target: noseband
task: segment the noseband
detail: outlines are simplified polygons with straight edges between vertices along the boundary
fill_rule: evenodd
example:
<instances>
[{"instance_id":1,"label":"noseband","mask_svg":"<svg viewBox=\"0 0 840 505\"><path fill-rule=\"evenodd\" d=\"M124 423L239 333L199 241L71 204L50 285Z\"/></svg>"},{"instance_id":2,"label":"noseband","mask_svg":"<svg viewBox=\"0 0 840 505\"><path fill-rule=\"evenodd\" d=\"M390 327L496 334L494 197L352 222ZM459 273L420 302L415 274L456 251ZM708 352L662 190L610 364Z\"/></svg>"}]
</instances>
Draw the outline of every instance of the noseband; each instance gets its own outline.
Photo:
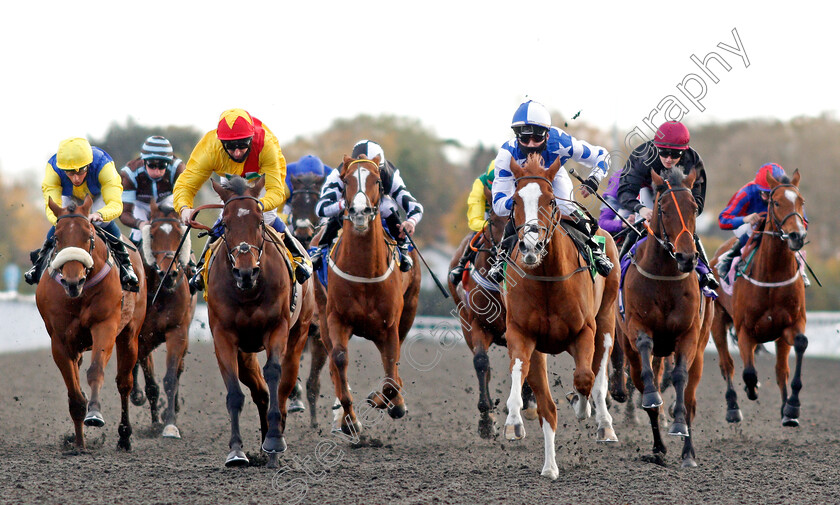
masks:
<instances>
[{"instance_id":1,"label":"noseband","mask_svg":"<svg viewBox=\"0 0 840 505\"><path fill-rule=\"evenodd\" d=\"M526 223L516 226L514 222L515 229L518 236L521 232L524 234L531 232L539 233L544 232L543 238L538 241L535 248L538 250L542 250L552 237L560 221L558 217L559 212L552 189L552 197L549 204L551 208L551 214L549 217L550 227L532 223ZM516 188L521 180L540 180L546 182L553 189L553 183L546 178L541 176L522 176L514 180L514 185ZM511 221L514 221L514 214L512 210L510 216Z\"/></svg>"},{"instance_id":2,"label":"noseband","mask_svg":"<svg viewBox=\"0 0 840 505\"><path fill-rule=\"evenodd\" d=\"M648 223L644 223L648 232L668 253L672 258L676 259L675 247L674 243L685 233L689 235L693 238L693 233L688 229L681 209L676 199L675 192L680 191L691 191L691 188L682 187L672 188L669 181L664 181L668 189L658 194L656 203L658 222L658 231L660 232L661 238L651 229ZM664 221L661 201L666 195L670 195L674 203L682 227L675 239L671 241L668 236L667 231L664 227Z\"/></svg>"},{"instance_id":3,"label":"noseband","mask_svg":"<svg viewBox=\"0 0 840 505\"><path fill-rule=\"evenodd\" d=\"M794 211L788 214L780 220L776 215L774 210L775 204L773 197L776 191L782 188L792 188L801 198L801 195L798 188L792 184L780 184L771 190L768 206L768 212L776 229L775 231L769 232L762 232L778 237L784 241L789 239L789 235L785 233L782 227L787 220L792 217L797 217L802 221L803 225L807 225L807 220L801 214L796 211L794 205Z\"/></svg>"},{"instance_id":4,"label":"noseband","mask_svg":"<svg viewBox=\"0 0 840 505\"><path fill-rule=\"evenodd\" d=\"M56 222L56 226L60 220L67 218L81 218L90 223L89 218L84 215L76 213L70 213L72 214L67 214L57 217ZM93 232L91 232L89 240L89 247L87 251L86 251L91 258L93 257L93 252L95 248L95 236ZM48 264L51 264L60 251L57 247L53 252L53 253ZM91 266L85 268L86 276L89 275L93 268L93 263Z\"/></svg>"},{"instance_id":5,"label":"noseband","mask_svg":"<svg viewBox=\"0 0 840 505\"><path fill-rule=\"evenodd\" d=\"M228 259L232 269L235 269L236 261L241 254L253 254L256 250L256 263L255 267L259 268L265 242L265 223L261 219L260 223L261 233L263 240L259 246L253 245L243 241L237 245L232 247L228 241L224 231L221 236L226 246ZM224 207L236 200L248 199L256 201L262 211L263 205L259 199L249 195L244 195L231 198L225 202ZM222 220L222 227L227 231L228 225Z\"/></svg>"}]
</instances>

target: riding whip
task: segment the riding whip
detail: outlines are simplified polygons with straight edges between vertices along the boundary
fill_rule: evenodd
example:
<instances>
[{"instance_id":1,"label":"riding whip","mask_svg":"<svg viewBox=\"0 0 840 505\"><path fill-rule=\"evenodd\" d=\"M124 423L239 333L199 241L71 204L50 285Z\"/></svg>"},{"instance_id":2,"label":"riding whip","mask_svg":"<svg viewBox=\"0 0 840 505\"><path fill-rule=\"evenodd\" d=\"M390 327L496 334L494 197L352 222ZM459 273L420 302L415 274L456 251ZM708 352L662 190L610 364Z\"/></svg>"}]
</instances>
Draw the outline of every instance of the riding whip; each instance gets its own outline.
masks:
<instances>
[{"instance_id":1,"label":"riding whip","mask_svg":"<svg viewBox=\"0 0 840 505\"><path fill-rule=\"evenodd\" d=\"M808 263L806 262L804 257L802 256L801 252L797 251L796 254L802 261L804 263L808 270L814 278L814 279L820 287L823 287L819 279Z\"/></svg>"},{"instance_id":2,"label":"riding whip","mask_svg":"<svg viewBox=\"0 0 840 505\"><path fill-rule=\"evenodd\" d=\"M592 193L618 217L626 224L629 229L631 229L641 237L643 236L642 233L625 218L611 205L600 195L596 191ZM585 181L575 172L574 168L569 168L569 174L573 176L577 179L582 183Z\"/></svg>"},{"instance_id":3,"label":"riding whip","mask_svg":"<svg viewBox=\"0 0 840 505\"><path fill-rule=\"evenodd\" d=\"M164 275L164 279L170 273L172 266L177 260L179 258L179 254L186 239L189 235L190 231L192 227L191 221L188 225L180 241L178 246L175 251L173 259L170 263ZM158 295L164 283L161 281L149 305L153 306Z\"/></svg>"},{"instance_id":4,"label":"riding whip","mask_svg":"<svg viewBox=\"0 0 840 505\"><path fill-rule=\"evenodd\" d=\"M449 298L449 293L445 290L443 286L432 270L429 266L421 253L419 249L413 240L410 234L404 233L410 242L417 252L419 257L423 263L426 267L432 278L441 292L445 298Z\"/></svg>"}]
</instances>

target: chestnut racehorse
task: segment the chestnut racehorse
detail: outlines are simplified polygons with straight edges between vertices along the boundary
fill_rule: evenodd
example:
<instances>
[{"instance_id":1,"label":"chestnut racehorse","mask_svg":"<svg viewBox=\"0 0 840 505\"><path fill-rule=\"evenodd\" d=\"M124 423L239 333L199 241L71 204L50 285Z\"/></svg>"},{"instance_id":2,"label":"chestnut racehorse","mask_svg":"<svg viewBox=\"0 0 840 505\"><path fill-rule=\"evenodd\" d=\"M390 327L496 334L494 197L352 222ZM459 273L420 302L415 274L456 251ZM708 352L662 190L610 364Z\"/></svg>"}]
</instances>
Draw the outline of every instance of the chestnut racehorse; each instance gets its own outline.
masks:
<instances>
[{"instance_id":1,"label":"chestnut racehorse","mask_svg":"<svg viewBox=\"0 0 840 505\"><path fill-rule=\"evenodd\" d=\"M287 449L284 435L287 413L286 402L296 382L300 358L305 342L314 307L310 281L305 282L299 291L295 313L290 313L291 298L296 290L292 282L292 274L284 258L286 252L281 240L272 238L263 220L262 205L258 197L264 186L264 177L259 178L251 188L244 179L235 176L225 185L213 182L213 187L224 203L219 227L223 230L219 247L207 273L208 318L220 371L227 390L226 402L231 424L230 451L225 462L226 466L248 465L249 461L244 452L240 434L239 417L245 401L239 381L248 387L259 412L263 451L269 454L269 466L276 467L279 454ZM265 349L267 356L265 366L260 370L257 353Z\"/></svg>"},{"instance_id":2,"label":"chestnut racehorse","mask_svg":"<svg viewBox=\"0 0 840 505\"><path fill-rule=\"evenodd\" d=\"M160 207L152 200L148 226L143 226L141 248L148 285L148 310L140 333L138 362L134 370L134 387L130 397L135 405L142 405L147 396L149 401L153 426L159 423L158 399L160 390L154 375L154 364L151 352L165 341L166 347L166 373L163 380L167 401L164 415L162 437L167 438L180 438L180 432L176 425L179 395L179 380L184 368L184 357L187 351L190 325L195 313L197 295L190 293L186 268L189 261L191 248L188 237L175 257L182 236L186 231L175 211L169 207ZM145 397L139 385L139 369L142 365L145 379ZM152 299L157 292L157 298L152 306Z\"/></svg>"},{"instance_id":3,"label":"chestnut racehorse","mask_svg":"<svg viewBox=\"0 0 840 505\"><path fill-rule=\"evenodd\" d=\"M740 422L742 416L732 382L734 365L726 343L727 330L734 324L740 353L744 365L743 376L749 400L757 400L758 379L754 357L756 347L763 343L776 341L776 376L782 399L781 414L782 426L799 427L799 420L802 360L809 341L805 335L806 315L804 282L800 275L796 254L803 247L807 233L804 215L804 201L799 190L800 174L797 169L791 178L775 179L768 172L767 181L771 189L764 229L751 237L753 242L760 238L760 243L751 255L748 245L744 249L744 258L751 258L734 283L731 297L723 293L717 300L712 329L712 334L720 356L720 368L727 385L727 422ZM791 346L795 349L796 363L790 386L792 393L788 398L787 383L790 371L788 361ZM717 250L713 262L732 245L732 239Z\"/></svg>"},{"instance_id":4,"label":"chestnut racehorse","mask_svg":"<svg viewBox=\"0 0 840 505\"><path fill-rule=\"evenodd\" d=\"M133 369L137 359L139 333L146 310L146 282L139 255L135 250L130 252L132 264L139 281L139 292L122 291L118 268L114 263L106 244L98 235L88 218L93 201L88 195L82 205L71 204L64 209L50 199L49 207L58 219L55 226L55 249L48 268L42 276L36 290L36 303L50 337L53 358L61 373L67 387L70 413L75 429L75 445L78 450L86 449L82 425L102 427L105 423L100 406L100 391L104 382L104 371L116 344L117 352L117 371L116 380L121 399L121 418L118 430L119 436L118 449L131 450L130 438L132 431L128 411ZM91 394L86 406L86 398L80 387L79 368L83 352L91 349L91 363L86 375Z\"/></svg>"},{"instance_id":5,"label":"chestnut racehorse","mask_svg":"<svg viewBox=\"0 0 840 505\"><path fill-rule=\"evenodd\" d=\"M479 423L479 433L482 438L495 438L496 432L494 410L495 404L491 395L489 386L491 374L490 361L487 352L491 344L506 346L505 331L505 321L506 315L500 287L486 275L490 268L495 255L494 251L499 245L507 219L494 213L491 208L489 217L483 229L475 235L469 234L458 247L450 264L450 270L456 265L467 247L472 248L475 254L473 265L466 269L463 281L456 286L449 282L448 287L456 306L463 335L468 346L474 355L473 364L477 374L479 395L478 408L480 414ZM522 391L525 418L531 420L537 419L536 400L526 380ZM489 202L492 197L489 189L485 187L485 199Z\"/></svg>"},{"instance_id":6,"label":"chestnut racehorse","mask_svg":"<svg viewBox=\"0 0 840 505\"><path fill-rule=\"evenodd\" d=\"M379 409L387 409L389 415L395 419L403 417L407 411L402 393L402 381L398 373L401 345L413 323L417 308L421 272L416 266L404 274L397 266L397 255L394 244L386 240L384 229L380 223L379 204L382 197L382 186L379 170L379 155L370 161L362 155L358 160L345 156L341 170L344 187L345 214L342 234L331 257L324 259L329 262L328 289L325 298L318 297L322 340L330 357L330 372L341 407L339 415L343 432L355 438L361 431L362 425L357 418L347 378L347 368L349 364L348 342L353 333L372 341L380 352L385 374L382 391L373 391L368 398L368 406ZM412 251L413 258L417 264L417 252Z\"/></svg>"},{"instance_id":7,"label":"chestnut racehorse","mask_svg":"<svg viewBox=\"0 0 840 505\"><path fill-rule=\"evenodd\" d=\"M629 362L631 377L636 388L642 395L642 406L648 414L653 434L653 453L657 458L667 452L659 431L661 360L652 366L652 356L665 357L675 353L675 363L670 377L676 394L674 420L669 429L669 435L684 437L684 444L681 457L683 467L697 466L690 427L696 411L696 391L702 375L703 354L708 338L713 306L710 300L701 294L697 277L694 273L699 256L693 239L697 206L691 191L697 174L693 170L686 176L680 168L663 171L662 176L651 171L656 194L652 220L647 227L648 235L638 246L626 272L623 286L625 315L617 318L616 337ZM619 384L613 384L614 389L624 389L623 376Z\"/></svg>"},{"instance_id":8,"label":"chestnut racehorse","mask_svg":"<svg viewBox=\"0 0 840 505\"><path fill-rule=\"evenodd\" d=\"M519 236L519 247L508 260L505 276L506 327L512 386L507 403L508 413L504 433L508 440L523 439L525 432L520 412L523 405L520 390L526 377L536 397L538 413L544 436L545 457L542 475L555 479L559 476L554 445L557 422L556 408L549 388L545 354L558 354L566 350L575 360L574 391L567 396L578 418L584 419L590 416L590 393L595 401L598 426L597 440L606 442L616 440L606 402L608 364L615 324L614 305L619 283L618 270L614 269L607 278L598 276L593 280L572 238L560 222L563 216L553 189L552 181L561 167L559 157L548 169L544 168L540 155L530 155L523 168L512 159L510 167L515 177L516 190L513 196L513 221ZM612 238L601 229L598 234L605 237L606 251L613 263L617 263L617 251ZM570 201L563 201L562 205L576 205Z\"/></svg>"}]
</instances>

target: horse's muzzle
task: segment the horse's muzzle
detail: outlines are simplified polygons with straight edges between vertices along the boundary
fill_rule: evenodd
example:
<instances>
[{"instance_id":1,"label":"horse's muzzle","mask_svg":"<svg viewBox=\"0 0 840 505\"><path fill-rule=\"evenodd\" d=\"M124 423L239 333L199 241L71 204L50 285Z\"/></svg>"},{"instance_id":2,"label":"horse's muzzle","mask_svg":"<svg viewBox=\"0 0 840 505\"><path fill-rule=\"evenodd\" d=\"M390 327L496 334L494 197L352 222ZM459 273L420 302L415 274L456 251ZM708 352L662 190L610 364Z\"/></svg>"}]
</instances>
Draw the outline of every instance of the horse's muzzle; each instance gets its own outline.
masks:
<instances>
[{"instance_id":1,"label":"horse's muzzle","mask_svg":"<svg viewBox=\"0 0 840 505\"><path fill-rule=\"evenodd\" d=\"M798 251L804 246L807 233L792 232L788 234L788 247L793 251Z\"/></svg>"},{"instance_id":2,"label":"horse's muzzle","mask_svg":"<svg viewBox=\"0 0 840 505\"><path fill-rule=\"evenodd\" d=\"M253 288L259 275L260 271L259 266L254 268L241 269L239 268L233 268L232 273L237 286L241 290L249 289Z\"/></svg>"},{"instance_id":3,"label":"horse's muzzle","mask_svg":"<svg viewBox=\"0 0 840 505\"><path fill-rule=\"evenodd\" d=\"M83 291L83 287L87 277L82 277L77 280L69 281L65 278L62 277L60 282L66 293L68 297L73 298L77 298L81 295Z\"/></svg>"},{"instance_id":4,"label":"horse's muzzle","mask_svg":"<svg viewBox=\"0 0 840 505\"><path fill-rule=\"evenodd\" d=\"M696 268L698 261L699 253L695 252L694 254L686 254L677 252L674 255L679 271L684 272L688 272L692 271Z\"/></svg>"}]
</instances>

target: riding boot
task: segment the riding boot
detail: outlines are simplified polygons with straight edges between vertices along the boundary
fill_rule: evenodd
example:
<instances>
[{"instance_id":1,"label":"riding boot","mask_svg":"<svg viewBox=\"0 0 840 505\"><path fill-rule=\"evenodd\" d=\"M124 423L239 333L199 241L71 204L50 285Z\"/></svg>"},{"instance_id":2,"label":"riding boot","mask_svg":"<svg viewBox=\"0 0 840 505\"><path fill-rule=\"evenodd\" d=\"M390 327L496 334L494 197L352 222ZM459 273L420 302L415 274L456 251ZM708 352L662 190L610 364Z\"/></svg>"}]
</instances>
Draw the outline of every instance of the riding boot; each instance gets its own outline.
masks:
<instances>
[{"instance_id":1,"label":"riding boot","mask_svg":"<svg viewBox=\"0 0 840 505\"><path fill-rule=\"evenodd\" d=\"M326 227L321 237L317 246L314 246L314 250L310 256L314 270L320 270L323 266L323 258L327 253L332 243L335 239L341 227L341 220L336 216L328 220Z\"/></svg>"},{"instance_id":2,"label":"riding boot","mask_svg":"<svg viewBox=\"0 0 840 505\"><path fill-rule=\"evenodd\" d=\"M104 235L110 246L113 254L119 266L120 274L120 279L123 290L134 292L139 292L139 280L136 275L132 266L129 254L125 244L119 237L113 237L109 235Z\"/></svg>"},{"instance_id":3,"label":"riding boot","mask_svg":"<svg viewBox=\"0 0 840 505\"><path fill-rule=\"evenodd\" d=\"M573 223L574 228L585 234L586 241L583 245L590 250L594 268L598 273L604 277L608 276L614 266L602 248L594 239L594 235L598 228L595 223L590 223L587 217L581 213L576 214L577 219Z\"/></svg>"},{"instance_id":4,"label":"riding boot","mask_svg":"<svg viewBox=\"0 0 840 505\"><path fill-rule=\"evenodd\" d=\"M631 230L625 236L619 255L619 262L626 255L629 253L632 248L638 241L641 235ZM641 223L635 223L634 228L638 230L639 228L637 225Z\"/></svg>"},{"instance_id":5,"label":"riding boot","mask_svg":"<svg viewBox=\"0 0 840 505\"><path fill-rule=\"evenodd\" d=\"M413 267L413 261L409 254L409 244L408 237L400 238L401 229L399 228L400 222L399 216L394 212L385 219L389 234L394 238L397 243L398 251L400 255L400 271L407 272Z\"/></svg>"},{"instance_id":6,"label":"riding boot","mask_svg":"<svg viewBox=\"0 0 840 505\"><path fill-rule=\"evenodd\" d=\"M47 238L41 248L30 253L30 258L33 264L33 265L24 275L25 282L30 285L34 285L38 284L44 268L46 259L49 257L55 243L54 236Z\"/></svg>"},{"instance_id":7,"label":"riding boot","mask_svg":"<svg viewBox=\"0 0 840 505\"><path fill-rule=\"evenodd\" d=\"M728 274L735 257L740 256L742 247L740 240L736 240L732 247L718 258L718 262L716 268L721 278L723 278Z\"/></svg>"},{"instance_id":8,"label":"riding boot","mask_svg":"<svg viewBox=\"0 0 840 505\"><path fill-rule=\"evenodd\" d=\"M493 264L487 274L490 280L498 284L504 281L504 264L510 259L513 249L518 241L518 236L512 221L508 221L504 229L503 237L496 252L496 256Z\"/></svg>"},{"instance_id":9,"label":"riding boot","mask_svg":"<svg viewBox=\"0 0 840 505\"><path fill-rule=\"evenodd\" d=\"M455 287L461 282L463 274L467 264L474 259L475 253L470 246L470 243L475 235L475 233L472 233L468 242L463 252L456 265L449 271L449 280Z\"/></svg>"},{"instance_id":10,"label":"riding boot","mask_svg":"<svg viewBox=\"0 0 840 505\"><path fill-rule=\"evenodd\" d=\"M710 270L706 253L704 248L698 236L695 233L694 237L695 245L699 254L697 269L699 277L699 283L701 288L707 287L712 290L719 288L719 283Z\"/></svg>"},{"instance_id":11,"label":"riding boot","mask_svg":"<svg viewBox=\"0 0 840 505\"><path fill-rule=\"evenodd\" d=\"M191 296L196 292L196 288L191 284L190 280L195 276L198 269L194 259L192 255L190 255L190 258L186 266L186 273Z\"/></svg>"},{"instance_id":12,"label":"riding boot","mask_svg":"<svg viewBox=\"0 0 840 505\"><path fill-rule=\"evenodd\" d=\"M290 251L294 261L295 267L294 274L295 280L298 284L302 284L312 275L312 265L302 245L288 231L283 234L283 241L286 248Z\"/></svg>"},{"instance_id":13,"label":"riding boot","mask_svg":"<svg viewBox=\"0 0 840 505\"><path fill-rule=\"evenodd\" d=\"M198 259L198 263L195 267L195 273L190 277L189 284L191 289L191 293L198 291L203 291L204 287L203 269L204 269L206 253L213 243L217 241L219 237L210 234Z\"/></svg>"}]
</instances>

